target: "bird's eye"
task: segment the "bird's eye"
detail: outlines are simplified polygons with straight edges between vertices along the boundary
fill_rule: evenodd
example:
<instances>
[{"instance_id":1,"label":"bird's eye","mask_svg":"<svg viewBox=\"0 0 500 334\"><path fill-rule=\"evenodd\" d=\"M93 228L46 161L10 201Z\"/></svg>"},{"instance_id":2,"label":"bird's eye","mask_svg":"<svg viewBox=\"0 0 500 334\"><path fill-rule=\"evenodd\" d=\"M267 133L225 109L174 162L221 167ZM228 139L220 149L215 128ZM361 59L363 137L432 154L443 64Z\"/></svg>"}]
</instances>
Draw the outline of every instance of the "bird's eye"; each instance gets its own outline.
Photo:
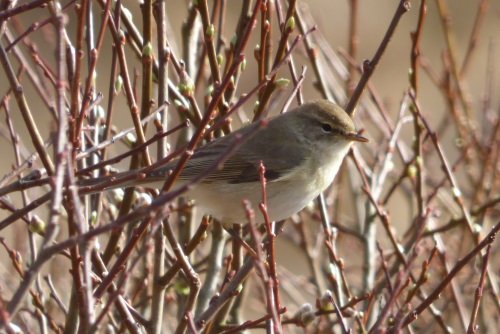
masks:
<instances>
[{"instance_id":1,"label":"bird's eye","mask_svg":"<svg viewBox=\"0 0 500 334\"><path fill-rule=\"evenodd\" d=\"M321 126L323 131L326 132L332 132L333 129L331 125L327 123L322 123L322 125Z\"/></svg>"}]
</instances>

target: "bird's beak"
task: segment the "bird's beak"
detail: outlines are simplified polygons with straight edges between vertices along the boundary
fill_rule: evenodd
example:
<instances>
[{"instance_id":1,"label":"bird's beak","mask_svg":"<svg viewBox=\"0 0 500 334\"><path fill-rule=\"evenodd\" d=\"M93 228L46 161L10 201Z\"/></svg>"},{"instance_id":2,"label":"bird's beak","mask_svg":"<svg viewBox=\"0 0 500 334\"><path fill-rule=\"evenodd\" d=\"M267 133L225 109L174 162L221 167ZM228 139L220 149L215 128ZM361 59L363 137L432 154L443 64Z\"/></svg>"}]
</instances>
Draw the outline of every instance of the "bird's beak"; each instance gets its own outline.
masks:
<instances>
[{"instance_id":1,"label":"bird's beak","mask_svg":"<svg viewBox=\"0 0 500 334\"><path fill-rule=\"evenodd\" d=\"M353 141L364 142L368 142L369 140L365 137L353 132L354 133L348 133L345 135L346 139Z\"/></svg>"}]
</instances>

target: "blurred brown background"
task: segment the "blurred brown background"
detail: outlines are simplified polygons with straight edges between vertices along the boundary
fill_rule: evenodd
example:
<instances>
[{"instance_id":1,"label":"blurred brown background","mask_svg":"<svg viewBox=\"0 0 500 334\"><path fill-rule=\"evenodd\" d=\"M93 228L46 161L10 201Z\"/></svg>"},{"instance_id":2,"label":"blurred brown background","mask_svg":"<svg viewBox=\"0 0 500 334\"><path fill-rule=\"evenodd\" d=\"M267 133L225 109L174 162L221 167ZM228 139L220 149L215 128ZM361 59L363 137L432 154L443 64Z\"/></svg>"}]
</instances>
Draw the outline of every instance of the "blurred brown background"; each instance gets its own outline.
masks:
<instances>
[{"instance_id":1,"label":"blurred brown background","mask_svg":"<svg viewBox=\"0 0 500 334\"><path fill-rule=\"evenodd\" d=\"M500 1L490 1L473 57L465 77L472 107L476 110L482 110L487 96L493 113L498 114L500 98L497 93L500 82L500 71L498 39L500 28ZM417 23L419 2L411 0L412 8L402 19L390 44L372 78L371 82L382 98L392 118L396 117L402 96L409 86L408 76L410 65L411 32L415 30ZM398 1L378 0L359 1L358 43L357 62L372 58L386 31ZM311 0L299 2L299 6L307 6L320 31L334 50L348 48L348 35L349 11L348 1ZM445 39L434 0L429 1L421 45L421 52L438 76L442 74ZM478 6L478 1L448 1L450 12L450 22L456 37L459 65L462 61L467 49ZM445 102L439 92L422 70L419 81L420 86L419 99L421 106L432 126L440 124L444 116ZM280 265L294 274L306 273L307 267L304 255L284 237L278 240L277 260ZM25 85L28 102L44 138L54 129L54 124L37 94L33 92L29 85ZM173 38L179 42L181 27L187 12L187 6L185 1L171 1L168 5L169 22ZM30 38L36 43L40 52L54 65L53 42L53 27L46 26L31 34ZM13 161L12 147L8 137L2 136L0 140L2 156L0 163L0 176L11 170ZM108 35L105 41L97 70L99 78L109 78L109 47L111 42ZM408 207L394 200L389 207L397 229L398 218L408 225ZM22 138L28 138L15 101L11 99L10 105L14 126ZM228 14L227 31L234 31L235 22L231 18L237 19L240 9L240 1L228 1L227 8ZM26 28L35 20L43 20L51 15L44 9L38 9L21 16ZM442 142L450 160L454 160L460 153L453 149L456 144L454 133L447 133ZM320 97L312 84L313 71L309 66L304 87L304 98L309 99ZM139 28L141 24L137 3L133 1L125 1L124 5L134 11L134 20ZM256 78L240 83L237 95L247 91L258 82ZM308 62L301 48L294 55L299 73L300 65ZM102 106L106 106L107 82L97 80L98 90L105 94ZM68 11L68 30L74 34L74 11ZM8 272L11 264L6 262L5 253L1 252L2 263L0 273ZM4 78L0 83L0 91L3 95L9 87ZM247 72L255 68L255 60L248 56ZM26 153L33 153L32 142L22 142L26 147ZM11 237L13 230L9 228L1 232L1 236ZM180 58L179 45L172 43L173 52ZM257 40L251 39L247 50L253 50ZM123 126L130 126L129 117L123 116ZM134 59L134 67L140 64L129 51L129 59ZM402 134L405 139L411 140L412 133ZM353 241L348 239L347 243L353 242L355 249L361 248ZM123 99L120 99L123 110L127 110ZM347 247L347 252L340 254L347 257L351 248ZM18 195L13 195L13 201L19 201ZM12 58L12 62L17 69L18 63ZM246 105L246 111L251 110L252 105ZM115 113L115 119L119 119L120 112ZM0 212L0 218L4 217L4 212ZM488 88L494 94L488 95ZM225 35L227 41L232 37ZM346 223L351 220L346 216Z\"/></svg>"}]
</instances>

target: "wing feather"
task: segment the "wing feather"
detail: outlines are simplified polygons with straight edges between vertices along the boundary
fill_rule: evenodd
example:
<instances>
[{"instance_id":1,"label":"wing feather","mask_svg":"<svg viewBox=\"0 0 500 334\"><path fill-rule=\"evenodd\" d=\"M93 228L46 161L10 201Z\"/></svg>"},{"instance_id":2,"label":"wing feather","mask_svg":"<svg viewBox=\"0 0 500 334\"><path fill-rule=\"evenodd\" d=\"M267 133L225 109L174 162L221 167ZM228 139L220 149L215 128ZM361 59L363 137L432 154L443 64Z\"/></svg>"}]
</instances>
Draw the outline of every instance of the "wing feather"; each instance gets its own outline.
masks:
<instances>
[{"instance_id":1,"label":"wing feather","mask_svg":"<svg viewBox=\"0 0 500 334\"><path fill-rule=\"evenodd\" d=\"M289 129L271 119L265 131L258 130L217 169L207 175L204 182L217 182L224 181L235 184L258 181L260 177L259 170L260 161L263 160L266 171L265 176L270 181L280 178L284 173L303 162L305 153L301 150L293 151L293 147L300 144L292 133L288 133ZM217 159L235 144L234 138L237 133L244 135L249 130L258 125L254 123L248 126L210 143L196 150L186 164L179 177L180 179L187 180L207 171ZM169 170L173 169L177 161L175 160L153 171L148 174L148 179L164 179ZM275 132L282 133L286 141L280 138L276 141ZM261 157L268 157L266 160Z\"/></svg>"}]
</instances>

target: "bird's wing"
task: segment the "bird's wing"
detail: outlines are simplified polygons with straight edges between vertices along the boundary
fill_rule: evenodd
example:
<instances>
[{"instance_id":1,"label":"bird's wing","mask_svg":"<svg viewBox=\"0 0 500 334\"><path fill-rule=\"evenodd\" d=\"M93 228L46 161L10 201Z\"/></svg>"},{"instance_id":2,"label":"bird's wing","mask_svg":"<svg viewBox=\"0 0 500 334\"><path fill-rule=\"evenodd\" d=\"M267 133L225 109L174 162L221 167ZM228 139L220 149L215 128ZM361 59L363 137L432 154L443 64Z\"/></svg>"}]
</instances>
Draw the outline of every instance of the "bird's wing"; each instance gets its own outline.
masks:
<instances>
[{"instance_id":1,"label":"bird's wing","mask_svg":"<svg viewBox=\"0 0 500 334\"><path fill-rule=\"evenodd\" d=\"M299 165L304 159L304 153L292 152L289 147L297 147L290 141L285 143L281 140L271 140L272 122L265 131L259 130L247 140L245 144L235 150L222 165L214 168L213 163L236 144L234 133L210 143L196 150L183 169L179 178L187 180L213 169L207 176L204 182L217 181L225 181L232 184L258 181L260 177L260 163L262 159L266 169L265 176L269 181L277 179L293 167ZM164 178L177 162L175 160L149 173L147 178ZM236 132L244 135L252 127L257 125L253 124Z\"/></svg>"}]
</instances>

